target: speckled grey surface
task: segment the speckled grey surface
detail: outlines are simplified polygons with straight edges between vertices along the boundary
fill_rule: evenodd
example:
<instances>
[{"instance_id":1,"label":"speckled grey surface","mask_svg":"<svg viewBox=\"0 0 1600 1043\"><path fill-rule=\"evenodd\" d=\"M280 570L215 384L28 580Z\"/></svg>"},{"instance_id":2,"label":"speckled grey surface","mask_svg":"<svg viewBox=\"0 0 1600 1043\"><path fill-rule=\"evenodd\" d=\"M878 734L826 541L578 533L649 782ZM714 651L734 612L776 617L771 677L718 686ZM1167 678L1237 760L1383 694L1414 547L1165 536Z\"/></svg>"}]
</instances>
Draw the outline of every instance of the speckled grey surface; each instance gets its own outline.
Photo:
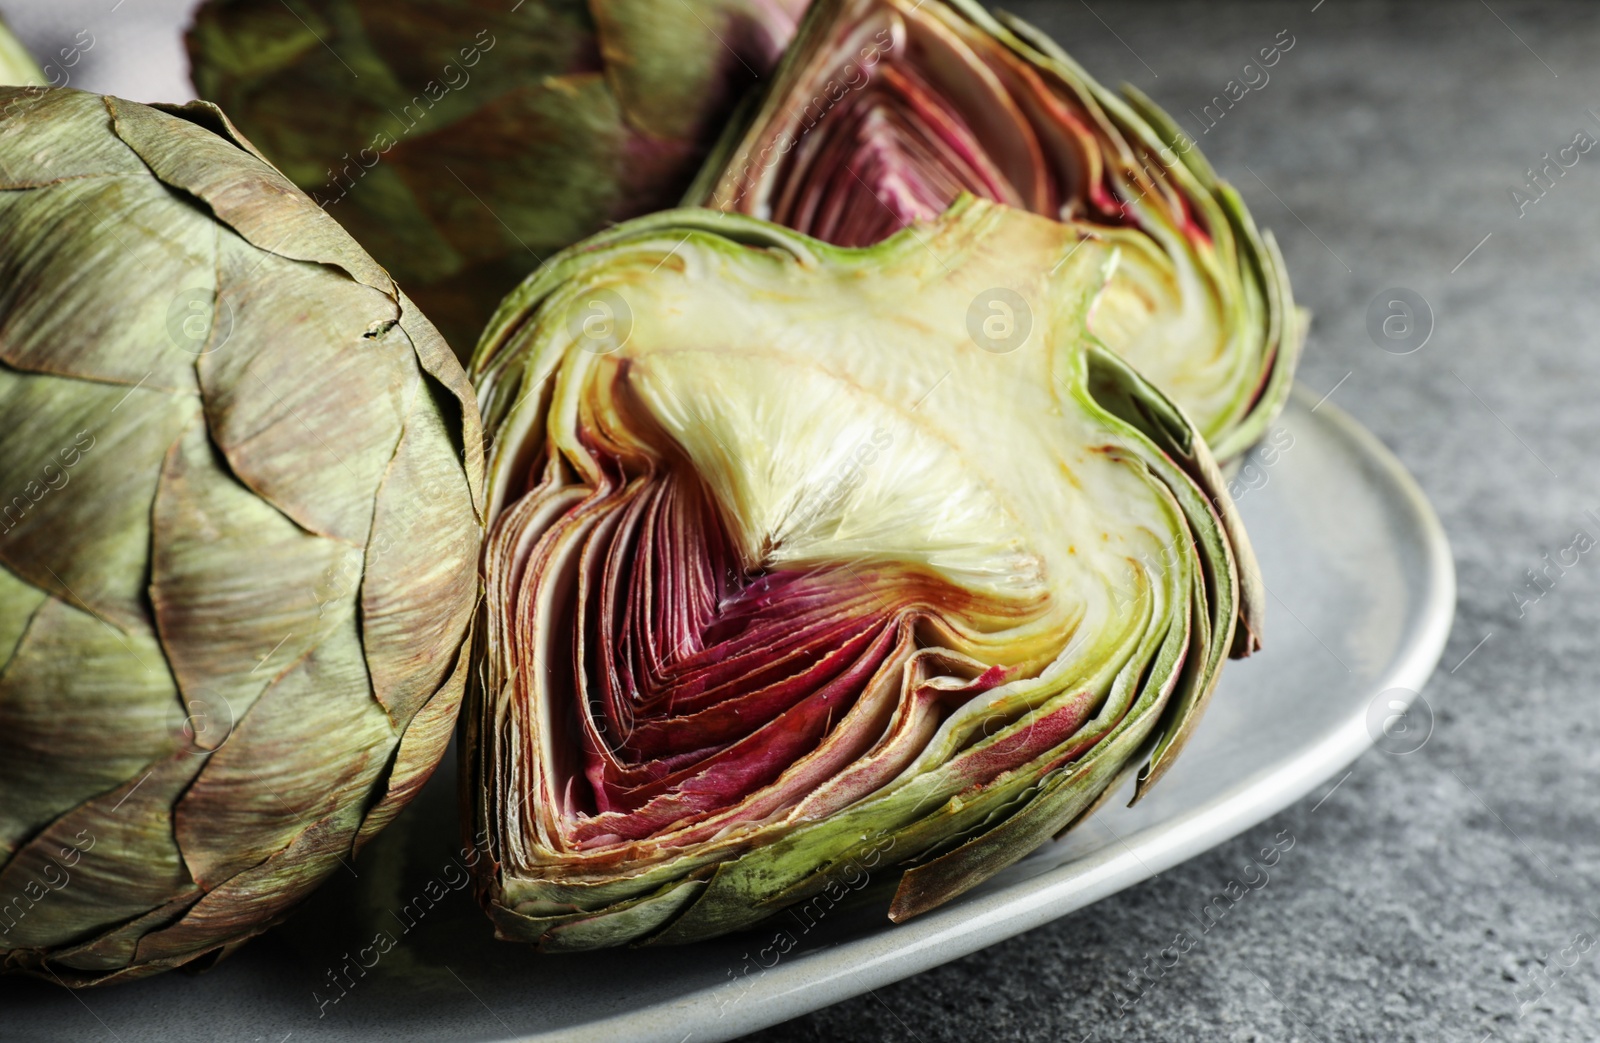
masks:
<instances>
[{"instance_id":1,"label":"speckled grey surface","mask_svg":"<svg viewBox=\"0 0 1600 1043\"><path fill-rule=\"evenodd\" d=\"M1461 596L1455 632L1427 696L1437 715L1432 739L1411 756L1366 755L1336 790L1305 801L1243 837L1094 907L931 972L755 1035L755 1041L1128 1040L1173 1041L1590 1041L1600 1038L1600 946L1573 946L1575 936L1600 938L1600 847L1595 673L1600 664L1600 554L1585 554L1534 604L1525 573L1569 547L1577 530L1600 536L1600 467L1589 461L1600 438L1600 317L1600 149L1583 156L1520 219L1511 192L1581 129L1600 136L1600 16L1592 3L1360 3L1344 0L1232 4L1013 2L1006 5L1050 30L1098 77L1134 82L1177 116L1283 244L1300 299L1317 313L1302 376L1366 424L1401 456L1433 499L1456 548ZM182 0L0 0L0 8L32 45L70 43L81 21L99 40L74 85L157 99L182 81L174 41L147 28ZM1163 974L1161 951L1274 834L1287 827L1298 841L1268 884ZM1367 332L1368 303L1389 287L1411 288L1430 303L1436 328L1422 349L1403 356L1380 349ZM1208 134L1193 115L1285 28L1296 43Z\"/></svg>"},{"instance_id":2,"label":"speckled grey surface","mask_svg":"<svg viewBox=\"0 0 1600 1043\"><path fill-rule=\"evenodd\" d=\"M1522 218L1510 193L1581 129L1600 139L1600 12L1593 4L1377 4L1335 0L1237 4L1012 2L1009 7L1050 31L1099 77L1133 82L1174 113L1282 242L1299 298L1317 313L1302 378L1359 418L1405 460L1436 505L1456 551L1461 595L1454 635L1426 695L1438 715L1431 741L1410 757L1369 752L1314 816L1312 797L1233 842L1086 910L933 971L749 1037L761 1043L801 1041L1373 1041L1590 1043L1600 1037L1600 949L1574 937L1600 938L1600 729L1596 725L1600 655L1600 554L1585 554L1534 604L1525 572L1566 551L1578 529L1600 541L1600 473L1600 149L1582 156ZM1284 827L1301 841L1267 888L1145 989L1128 985L1257 848ZM1430 302L1436 326L1425 347L1404 356L1380 350L1366 332L1368 302L1388 287L1409 287ZM1285 28L1296 44L1209 134L1193 115Z\"/></svg>"}]
</instances>

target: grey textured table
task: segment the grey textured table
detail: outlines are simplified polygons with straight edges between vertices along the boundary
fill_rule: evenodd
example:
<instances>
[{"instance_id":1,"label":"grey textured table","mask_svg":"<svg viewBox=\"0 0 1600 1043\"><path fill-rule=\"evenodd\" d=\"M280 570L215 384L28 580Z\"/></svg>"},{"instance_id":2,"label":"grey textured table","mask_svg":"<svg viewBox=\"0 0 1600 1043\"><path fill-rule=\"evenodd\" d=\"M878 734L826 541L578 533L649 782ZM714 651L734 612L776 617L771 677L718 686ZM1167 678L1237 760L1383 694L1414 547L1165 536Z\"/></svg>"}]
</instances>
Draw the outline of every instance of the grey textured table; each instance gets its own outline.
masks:
<instances>
[{"instance_id":1,"label":"grey textured table","mask_svg":"<svg viewBox=\"0 0 1600 1043\"><path fill-rule=\"evenodd\" d=\"M1363 421L1407 462L1432 497L1454 541L1462 593L1455 634L1426 697L1436 713L1431 739L1412 755L1367 754L1343 780L1233 842L1092 908L924 975L760 1033L754 1040L994 1040L1559 1041L1600 1039L1600 837L1595 826L1600 766L1592 675L1599 671L1600 554L1576 553L1600 535L1600 411L1600 304L1593 287L1600 256L1600 152L1560 154L1580 130L1600 138L1600 11L1589 4L1373 4L1342 0L1207 4L1013 2L1010 6L1054 34L1098 77L1133 82L1173 112L1284 245L1298 297L1316 313L1302 378ZM178 89L182 61L170 35L147 31L160 11L183 8L184 0L94 0L0 0L0 7L37 50L70 44L81 22L99 39L74 84L154 100ZM1157 955L1277 831L1288 828L1298 840L1264 887L1164 975ZM1429 340L1409 355L1384 349L1369 333L1368 306L1394 287L1420 294L1433 313ZM1202 111L1263 47L1294 39L1277 64L1208 131ZM1546 155L1573 164L1520 213L1516 198ZM1548 569L1545 595L1528 586L1527 569Z\"/></svg>"}]
</instances>

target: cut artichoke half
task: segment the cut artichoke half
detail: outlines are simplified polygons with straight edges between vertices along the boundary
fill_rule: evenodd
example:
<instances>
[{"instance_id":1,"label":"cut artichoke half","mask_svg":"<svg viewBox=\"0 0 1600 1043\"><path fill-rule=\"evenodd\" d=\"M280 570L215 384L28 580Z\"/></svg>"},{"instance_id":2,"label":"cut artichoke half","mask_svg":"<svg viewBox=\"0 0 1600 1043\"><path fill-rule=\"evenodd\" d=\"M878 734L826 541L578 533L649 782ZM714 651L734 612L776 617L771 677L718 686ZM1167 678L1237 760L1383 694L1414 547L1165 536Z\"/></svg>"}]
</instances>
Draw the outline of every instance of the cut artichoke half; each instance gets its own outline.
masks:
<instances>
[{"instance_id":1,"label":"cut artichoke half","mask_svg":"<svg viewBox=\"0 0 1600 1043\"><path fill-rule=\"evenodd\" d=\"M946 212L865 249L840 248L749 218L688 209L637 219L561 255L505 300L472 365L489 439L490 534L485 545L484 659L466 729L464 773L476 830L490 838L494 857L480 861L479 891L501 935L558 950L691 941L741 928L862 870L897 885L889 916L902 921L972 887L1078 820L1141 762L1146 786L1167 768L1206 702L1225 658L1256 647L1255 563L1210 455L1185 416L1083 329L1119 259L1111 240L967 196Z\"/></svg>"},{"instance_id":2,"label":"cut artichoke half","mask_svg":"<svg viewBox=\"0 0 1600 1043\"><path fill-rule=\"evenodd\" d=\"M1055 43L1018 19L992 16L970 0L817 0L761 104L730 128L686 201L765 218L841 245L866 245L940 212L963 191L1060 220L1121 248L1123 263L1090 319L1090 329L1188 412L1220 460L1237 456L1261 438L1287 397L1307 319L1295 310L1283 263L1271 234L1259 232L1235 189L1217 178L1196 147L1156 105L1130 86L1120 97L1099 85Z\"/></svg>"}]
</instances>

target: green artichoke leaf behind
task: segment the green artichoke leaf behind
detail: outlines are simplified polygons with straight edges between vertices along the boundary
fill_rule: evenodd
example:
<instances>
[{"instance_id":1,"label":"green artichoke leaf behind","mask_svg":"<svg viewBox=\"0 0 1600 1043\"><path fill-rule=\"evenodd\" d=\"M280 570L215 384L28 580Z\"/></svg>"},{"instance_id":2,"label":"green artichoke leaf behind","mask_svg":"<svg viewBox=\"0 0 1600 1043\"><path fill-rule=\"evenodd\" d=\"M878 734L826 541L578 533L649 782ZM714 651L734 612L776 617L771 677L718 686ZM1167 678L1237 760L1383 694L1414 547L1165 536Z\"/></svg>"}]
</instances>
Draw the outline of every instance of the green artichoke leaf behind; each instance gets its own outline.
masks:
<instances>
[{"instance_id":1,"label":"green artichoke leaf behind","mask_svg":"<svg viewBox=\"0 0 1600 1043\"><path fill-rule=\"evenodd\" d=\"M473 394L446 343L377 263L204 102L167 111L76 91L0 89L0 101L0 467L0 967L85 987L221 957L278 921L390 819L437 766L455 719L469 663L482 513L482 441Z\"/></svg>"},{"instance_id":2,"label":"green artichoke leaf behind","mask_svg":"<svg viewBox=\"0 0 1600 1043\"><path fill-rule=\"evenodd\" d=\"M738 98L773 67L797 22L804 0L682 0L668 4L617 0L534 0L491 7L466 0L209 0L197 9L187 39L196 91L222 105L273 162L351 232L416 297L459 352L467 353L501 297L552 253L618 220L675 204Z\"/></svg>"},{"instance_id":3,"label":"green artichoke leaf behind","mask_svg":"<svg viewBox=\"0 0 1600 1043\"><path fill-rule=\"evenodd\" d=\"M0 86L44 86L46 82L44 75L31 55L12 33L4 21L0 18Z\"/></svg>"},{"instance_id":4,"label":"green artichoke leaf behind","mask_svg":"<svg viewBox=\"0 0 1600 1043\"><path fill-rule=\"evenodd\" d=\"M466 713L464 787L495 856L478 866L478 891L501 935L555 950L688 942L746 927L851 878L898 885L889 915L901 920L956 897L1082 818L1143 763L1153 784L1204 708L1226 658L1255 650L1260 608L1254 560L1207 447L1188 417L1085 330L1125 257L1112 239L965 195L950 208L867 248L838 247L752 218L685 209L633 220L561 254L506 298L471 365L489 440L483 665Z\"/></svg>"}]
</instances>

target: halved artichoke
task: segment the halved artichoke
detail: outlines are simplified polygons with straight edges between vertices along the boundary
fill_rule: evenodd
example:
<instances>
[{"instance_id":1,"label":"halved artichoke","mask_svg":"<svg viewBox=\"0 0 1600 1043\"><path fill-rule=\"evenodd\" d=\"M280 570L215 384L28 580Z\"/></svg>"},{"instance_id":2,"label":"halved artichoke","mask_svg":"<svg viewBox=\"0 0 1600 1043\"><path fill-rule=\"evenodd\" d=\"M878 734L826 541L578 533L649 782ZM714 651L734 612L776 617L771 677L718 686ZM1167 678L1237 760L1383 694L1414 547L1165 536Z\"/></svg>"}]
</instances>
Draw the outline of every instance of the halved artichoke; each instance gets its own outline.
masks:
<instances>
[{"instance_id":1,"label":"halved artichoke","mask_svg":"<svg viewBox=\"0 0 1600 1043\"><path fill-rule=\"evenodd\" d=\"M743 927L863 872L898 884L889 915L900 921L965 891L1084 816L1146 758L1142 788L1166 770L1204 706L1226 656L1256 647L1254 561L1209 453L1183 414L1083 330L1118 259L1111 240L967 196L940 216L864 249L838 248L754 219L689 209L636 219L563 254L507 298L472 363L489 438L489 533L485 546L485 660L467 717L464 767L475 832L490 837L493 856L479 861L479 891L501 935L556 950L692 941Z\"/></svg>"},{"instance_id":2,"label":"halved artichoke","mask_svg":"<svg viewBox=\"0 0 1600 1043\"><path fill-rule=\"evenodd\" d=\"M1189 413L1219 459L1229 460L1255 444L1285 402L1307 320L1295 310L1281 257L1270 233L1259 233L1236 191L1217 178L1194 144L1155 104L1130 86L1121 98L1100 86L1055 43L1015 17L992 17L974 0L817 0L761 104L729 130L687 200L768 219L841 245L868 245L915 221L935 216L963 191L1058 219L1081 237L1119 246L1125 256L1090 320L1091 330Z\"/></svg>"},{"instance_id":3,"label":"halved artichoke","mask_svg":"<svg viewBox=\"0 0 1600 1043\"><path fill-rule=\"evenodd\" d=\"M466 679L481 529L482 443L471 391L449 348L382 269L332 221L237 137L216 108L201 104L165 111L73 90L0 90L0 663L0 967L83 986L218 957L273 924L396 815L433 771L449 739Z\"/></svg>"},{"instance_id":4,"label":"halved artichoke","mask_svg":"<svg viewBox=\"0 0 1600 1043\"><path fill-rule=\"evenodd\" d=\"M197 92L221 105L267 156L332 214L411 292L464 358L502 297L551 253L618 220L676 204L747 85L768 74L794 31L805 0L449 0L207 0L197 11L187 39Z\"/></svg>"}]
</instances>

